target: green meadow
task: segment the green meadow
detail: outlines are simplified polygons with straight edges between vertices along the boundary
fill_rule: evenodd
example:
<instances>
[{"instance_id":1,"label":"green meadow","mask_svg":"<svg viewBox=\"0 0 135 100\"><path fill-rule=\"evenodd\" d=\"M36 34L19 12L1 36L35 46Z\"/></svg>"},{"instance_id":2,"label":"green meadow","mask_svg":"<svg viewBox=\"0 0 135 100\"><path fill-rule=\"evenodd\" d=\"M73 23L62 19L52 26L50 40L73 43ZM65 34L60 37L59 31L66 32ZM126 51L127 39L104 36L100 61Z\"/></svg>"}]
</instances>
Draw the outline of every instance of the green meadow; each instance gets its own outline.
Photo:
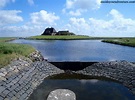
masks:
<instances>
[{"instance_id":1,"label":"green meadow","mask_svg":"<svg viewBox=\"0 0 135 100\"><path fill-rule=\"evenodd\" d=\"M83 35L57 35L53 36L47 35L41 35L37 36L33 36L26 39L30 39L41 40L84 40L92 38L91 37Z\"/></svg>"},{"instance_id":2,"label":"green meadow","mask_svg":"<svg viewBox=\"0 0 135 100\"><path fill-rule=\"evenodd\" d=\"M7 42L15 39L17 38L7 37L0 37L0 42Z\"/></svg>"},{"instance_id":3,"label":"green meadow","mask_svg":"<svg viewBox=\"0 0 135 100\"><path fill-rule=\"evenodd\" d=\"M16 58L20 57L21 56L26 56L26 57L32 52L35 50L34 48L28 45L20 44L18 44L8 43L4 41L9 41L14 39L16 38L0 38L0 68L7 65L8 64L13 60Z\"/></svg>"},{"instance_id":4,"label":"green meadow","mask_svg":"<svg viewBox=\"0 0 135 100\"><path fill-rule=\"evenodd\" d=\"M112 39L106 39L102 40L102 42L111 43L125 46L135 47L135 38L116 38Z\"/></svg>"}]
</instances>

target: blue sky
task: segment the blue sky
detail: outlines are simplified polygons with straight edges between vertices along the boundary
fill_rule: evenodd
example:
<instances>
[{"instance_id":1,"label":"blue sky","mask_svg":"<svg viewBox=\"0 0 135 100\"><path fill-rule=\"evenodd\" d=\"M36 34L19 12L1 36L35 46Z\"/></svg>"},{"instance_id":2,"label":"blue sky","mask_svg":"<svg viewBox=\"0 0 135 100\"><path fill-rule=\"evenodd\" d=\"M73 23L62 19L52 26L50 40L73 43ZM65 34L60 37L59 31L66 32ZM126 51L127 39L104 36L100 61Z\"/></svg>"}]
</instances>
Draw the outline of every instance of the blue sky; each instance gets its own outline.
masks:
<instances>
[{"instance_id":1,"label":"blue sky","mask_svg":"<svg viewBox=\"0 0 135 100\"><path fill-rule=\"evenodd\" d=\"M68 30L78 35L100 36L111 37L134 37L135 35L135 3L119 3L111 4L107 3L105 4L101 4L101 0L0 0L0 37L13 36L20 36L22 37L38 35L42 34L46 27L54 27L57 31L62 30Z\"/></svg>"}]
</instances>

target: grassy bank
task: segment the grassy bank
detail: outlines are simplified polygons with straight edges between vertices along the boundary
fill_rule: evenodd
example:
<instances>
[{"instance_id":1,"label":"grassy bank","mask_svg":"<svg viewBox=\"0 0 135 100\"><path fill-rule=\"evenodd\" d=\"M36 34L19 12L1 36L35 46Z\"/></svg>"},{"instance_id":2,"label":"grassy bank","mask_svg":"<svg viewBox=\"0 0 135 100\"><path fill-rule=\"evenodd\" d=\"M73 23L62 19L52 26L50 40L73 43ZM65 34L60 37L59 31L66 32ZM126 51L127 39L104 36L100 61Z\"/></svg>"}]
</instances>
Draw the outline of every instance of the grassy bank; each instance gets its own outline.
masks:
<instances>
[{"instance_id":1,"label":"grassy bank","mask_svg":"<svg viewBox=\"0 0 135 100\"><path fill-rule=\"evenodd\" d=\"M101 41L104 42L111 43L115 44L127 46L135 47L135 38L118 38L120 39L117 38L115 39L106 39Z\"/></svg>"},{"instance_id":2,"label":"grassy bank","mask_svg":"<svg viewBox=\"0 0 135 100\"><path fill-rule=\"evenodd\" d=\"M0 68L10 63L12 60L21 56L28 56L28 54L29 54L35 50L34 48L28 45L18 44L8 43L4 42L7 41L11 40L11 38L0 38Z\"/></svg>"},{"instance_id":3,"label":"grassy bank","mask_svg":"<svg viewBox=\"0 0 135 100\"><path fill-rule=\"evenodd\" d=\"M84 40L92 38L88 36L78 35L63 35L59 36L61 35L51 36L46 36L48 35L44 36L46 35L42 35L38 36L33 36L26 39L30 39L41 40Z\"/></svg>"},{"instance_id":4,"label":"grassy bank","mask_svg":"<svg viewBox=\"0 0 135 100\"><path fill-rule=\"evenodd\" d=\"M13 40L17 39L16 38L6 37L0 37L0 42L7 42Z\"/></svg>"}]
</instances>

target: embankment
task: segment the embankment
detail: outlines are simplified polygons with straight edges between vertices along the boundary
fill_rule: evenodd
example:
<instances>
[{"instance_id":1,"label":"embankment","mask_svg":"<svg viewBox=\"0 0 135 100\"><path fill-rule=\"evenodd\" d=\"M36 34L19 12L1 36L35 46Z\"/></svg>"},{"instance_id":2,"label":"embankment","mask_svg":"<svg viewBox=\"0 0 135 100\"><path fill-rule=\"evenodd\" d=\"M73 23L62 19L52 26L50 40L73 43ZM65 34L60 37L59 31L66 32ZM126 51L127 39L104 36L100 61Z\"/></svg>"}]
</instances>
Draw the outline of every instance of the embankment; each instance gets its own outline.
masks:
<instances>
[{"instance_id":1,"label":"embankment","mask_svg":"<svg viewBox=\"0 0 135 100\"><path fill-rule=\"evenodd\" d=\"M5 67L0 69L0 100L27 100L31 94L32 94L34 89L42 83L44 79L50 76L58 74L67 72L68 71L64 71L62 68L60 69L48 62L44 60L43 59L42 55L37 51L30 55L31 58L33 58L32 60L28 58L20 58L15 60L9 65ZM103 62L95 63L81 70L71 71L72 73L70 74L74 73L97 77L104 77L110 79L115 80L119 82L125 86L129 88L130 92L131 90L134 95L135 93L135 65L132 63L125 61L114 61L110 62ZM75 66L76 68L78 67L76 66Z\"/></svg>"}]
</instances>

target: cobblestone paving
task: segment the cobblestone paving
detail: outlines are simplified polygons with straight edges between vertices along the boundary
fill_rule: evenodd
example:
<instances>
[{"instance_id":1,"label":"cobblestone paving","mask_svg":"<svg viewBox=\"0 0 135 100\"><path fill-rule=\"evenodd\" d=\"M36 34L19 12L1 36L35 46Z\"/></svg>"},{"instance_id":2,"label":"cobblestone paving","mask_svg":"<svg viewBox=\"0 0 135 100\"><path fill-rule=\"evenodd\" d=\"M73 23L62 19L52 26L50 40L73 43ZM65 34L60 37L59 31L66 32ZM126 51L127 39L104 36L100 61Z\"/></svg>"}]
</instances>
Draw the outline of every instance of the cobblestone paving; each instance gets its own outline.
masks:
<instances>
[{"instance_id":1,"label":"cobblestone paving","mask_svg":"<svg viewBox=\"0 0 135 100\"><path fill-rule=\"evenodd\" d=\"M96 63L82 70L76 72L76 73L85 75L94 76L100 77L104 77L115 80L121 83L125 86L128 87L129 90L134 94L135 94L135 64L125 61L113 61L111 62L102 62Z\"/></svg>"},{"instance_id":2,"label":"cobblestone paving","mask_svg":"<svg viewBox=\"0 0 135 100\"><path fill-rule=\"evenodd\" d=\"M29 59L25 58L24 59L20 58L11 63L11 64L5 67L0 69L0 100L27 100L32 93L34 89L43 82L43 80L49 76L57 74L64 73L64 71L59 69L53 65L49 63L44 60L42 61L43 60L33 62ZM135 64L124 61L115 61L111 62L104 62L96 63L82 70L74 72L76 73L85 75L94 76L104 77L115 80L121 83L125 86L129 88L131 90L134 95L135 93Z\"/></svg>"},{"instance_id":3,"label":"cobblestone paving","mask_svg":"<svg viewBox=\"0 0 135 100\"><path fill-rule=\"evenodd\" d=\"M11 64L4 68L1 68L0 71L0 100L26 100L28 99L30 95L36 87L40 84L41 84L44 79L45 78L52 75L57 74L65 72L57 68L49 63L45 61L37 61L33 63L29 60L27 58L27 61L22 59L18 59Z\"/></svg>"}]
</instances>

